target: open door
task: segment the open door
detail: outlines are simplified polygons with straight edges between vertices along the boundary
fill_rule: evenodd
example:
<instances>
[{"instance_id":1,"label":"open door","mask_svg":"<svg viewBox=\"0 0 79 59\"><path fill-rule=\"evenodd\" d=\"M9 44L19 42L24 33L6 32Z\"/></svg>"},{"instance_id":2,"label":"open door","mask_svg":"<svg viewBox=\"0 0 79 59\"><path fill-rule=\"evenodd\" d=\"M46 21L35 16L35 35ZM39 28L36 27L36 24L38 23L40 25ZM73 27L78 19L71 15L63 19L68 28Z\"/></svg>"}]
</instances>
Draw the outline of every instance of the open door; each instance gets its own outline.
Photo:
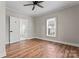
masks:
<instances>
[{"instance_id":1,"label":"open door","mask_svg":"<svg viewBox=\"0 0 79 59\"><path fill-rule=\"evenodd\" d=\"M13 43L19 41L20 41L20 22L19 18L14 17L10 16L10 36L9 43Z\"/></svg>"}]
</instances>

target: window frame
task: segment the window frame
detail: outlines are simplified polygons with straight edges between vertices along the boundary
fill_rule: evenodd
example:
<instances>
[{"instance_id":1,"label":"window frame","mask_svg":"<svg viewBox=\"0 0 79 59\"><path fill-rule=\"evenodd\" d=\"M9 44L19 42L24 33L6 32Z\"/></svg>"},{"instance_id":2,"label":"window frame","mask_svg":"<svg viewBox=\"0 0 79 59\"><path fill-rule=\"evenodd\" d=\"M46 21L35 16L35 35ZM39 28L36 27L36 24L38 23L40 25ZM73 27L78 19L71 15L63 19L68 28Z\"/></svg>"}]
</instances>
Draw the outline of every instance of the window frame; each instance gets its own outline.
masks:
<instances>
[{"instance_id":1,"label":"window frame","mask_svg":"<svg viewBox=\"0 0 79 59\"><path fill-rule=\"evenodd\" d=\"M46 21L46 28L47 26L46 31L46 35L50 37L56 37L57 35L57 17L53 17L52 18L48 18ZM49 21L53 21L54 18L55 18L55 26L56 24L55 28L56 26L55 34L53 35L49 35L48 32L48 27L49 29L48 24Z\"/></svg>"}]
</instances>

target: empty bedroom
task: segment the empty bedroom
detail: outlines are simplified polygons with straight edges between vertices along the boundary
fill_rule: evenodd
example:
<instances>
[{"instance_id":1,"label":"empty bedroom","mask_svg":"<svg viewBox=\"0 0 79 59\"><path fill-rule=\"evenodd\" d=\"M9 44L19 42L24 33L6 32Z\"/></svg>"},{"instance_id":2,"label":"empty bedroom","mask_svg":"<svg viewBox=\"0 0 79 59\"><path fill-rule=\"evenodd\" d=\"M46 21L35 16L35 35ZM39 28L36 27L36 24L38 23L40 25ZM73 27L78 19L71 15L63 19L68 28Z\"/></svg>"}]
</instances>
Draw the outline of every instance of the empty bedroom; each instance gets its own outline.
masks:
<instances>
[{"instance_id":1,"label":"empty bedroom","mask_svg":"<svg viewBox=\"0 0 79 59\"><path fill-rule=\"evenodd\" d=\"M0 28L1 26L0 33L0 57L3 58L79 58L79 1L0 1Z\"/></svg>"}]
</instances>

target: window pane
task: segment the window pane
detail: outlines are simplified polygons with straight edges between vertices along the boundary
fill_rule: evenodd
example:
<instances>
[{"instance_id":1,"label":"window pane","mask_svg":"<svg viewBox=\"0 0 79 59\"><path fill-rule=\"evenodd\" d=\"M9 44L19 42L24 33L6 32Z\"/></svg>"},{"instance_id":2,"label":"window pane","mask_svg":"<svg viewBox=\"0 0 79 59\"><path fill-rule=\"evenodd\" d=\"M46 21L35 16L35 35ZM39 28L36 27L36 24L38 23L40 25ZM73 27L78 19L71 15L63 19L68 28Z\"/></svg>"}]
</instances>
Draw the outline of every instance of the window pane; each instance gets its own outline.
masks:
<instances>
[{"instance_id":1,"label":"window pane","mask_svg":"<svg viewBox=\"0 0 79 59\"><path fill-rule=\"evenodd\" d=\"M47 20L47 36L57 37L56 36L56 17L52 18Z\"/></svg>"}]
</instances>

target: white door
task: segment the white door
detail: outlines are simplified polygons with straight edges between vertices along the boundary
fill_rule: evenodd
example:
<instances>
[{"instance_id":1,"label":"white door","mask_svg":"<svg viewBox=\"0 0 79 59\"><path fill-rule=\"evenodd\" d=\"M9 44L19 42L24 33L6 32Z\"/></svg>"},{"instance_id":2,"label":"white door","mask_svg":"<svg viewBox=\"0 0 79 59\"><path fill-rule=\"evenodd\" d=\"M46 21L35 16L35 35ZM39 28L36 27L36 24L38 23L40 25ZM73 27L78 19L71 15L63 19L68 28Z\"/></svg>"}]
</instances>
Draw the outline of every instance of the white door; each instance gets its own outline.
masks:
<instances>
[{"instance_id":1,"label":"white door","mask_svg":"<svg viewBox=\"0 0 79 59\"><path fill-rule=\"evenodd\" d=\"M10 43L14 43L15 42L20 41L20 22L19 18L14 17L10 16Z\"/></svg>"}]
</instances>

